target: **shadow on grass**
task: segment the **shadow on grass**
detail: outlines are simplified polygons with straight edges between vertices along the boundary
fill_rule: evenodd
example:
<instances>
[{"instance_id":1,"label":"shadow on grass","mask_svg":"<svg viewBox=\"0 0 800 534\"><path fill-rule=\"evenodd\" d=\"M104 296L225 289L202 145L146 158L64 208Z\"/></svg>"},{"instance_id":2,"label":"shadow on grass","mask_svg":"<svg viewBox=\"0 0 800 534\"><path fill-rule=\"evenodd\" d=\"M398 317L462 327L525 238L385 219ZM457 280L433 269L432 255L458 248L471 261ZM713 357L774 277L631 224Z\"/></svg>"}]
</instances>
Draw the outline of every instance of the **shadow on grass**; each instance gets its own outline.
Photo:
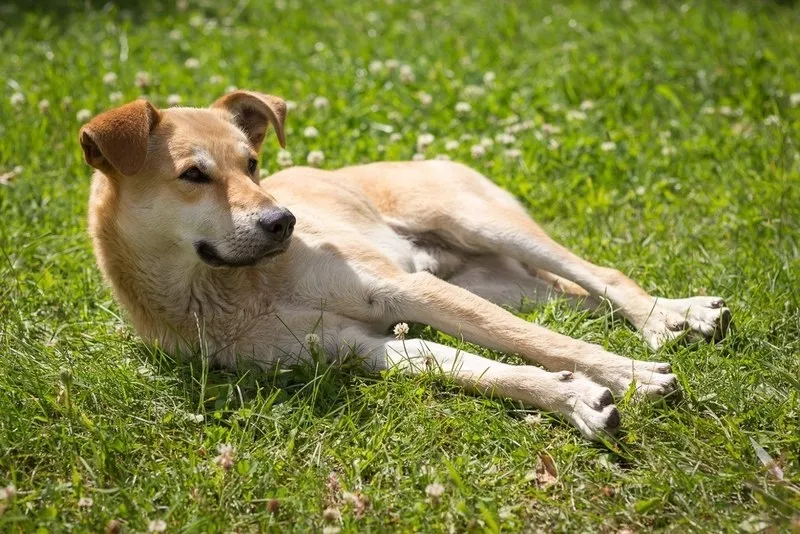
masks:
<instances>
[{"instance_id":1,"label":"shadow on grass","mask_svg":"<svg viewBox=\"0 0 800 534\"><path fill-rule=\"evenodd\" d=\"M308 407L315 417L326 417L352 400L353 391L350 387L356 379L376 378L365 371L356 359L349 359L341 363L332 363L319 359L290 366L277 366L266 371L253 362L239 361L233 370L205 364L199 355L180 357L174 357L156 348L140 343L137 351L141 359L156 367L159 373L168 375L178 380L189 403L207 414L218 413L222 422L237 410L264 402L270 406L290 401L294 404Z\"/></svg>"}]
</instances>

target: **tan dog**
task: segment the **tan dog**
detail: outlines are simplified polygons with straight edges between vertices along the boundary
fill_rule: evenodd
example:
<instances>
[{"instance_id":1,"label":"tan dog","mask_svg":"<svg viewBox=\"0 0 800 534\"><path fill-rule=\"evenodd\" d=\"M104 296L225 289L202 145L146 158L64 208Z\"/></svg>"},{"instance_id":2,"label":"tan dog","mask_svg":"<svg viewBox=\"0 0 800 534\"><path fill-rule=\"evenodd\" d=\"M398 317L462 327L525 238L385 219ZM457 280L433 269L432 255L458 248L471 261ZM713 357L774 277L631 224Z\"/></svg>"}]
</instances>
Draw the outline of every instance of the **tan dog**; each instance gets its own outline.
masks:
<instances>
[{"instance_id":1,"label":"tan dog","mask_svg":"<svg viewBox=\"0 0 800 534\"><path fill-rule=\"evenodd\" d=\"M469 389L503 396L565 416L589 438L616 431L621 423L611 394L622 394L633 384L640 395L657 398L676 390L677 382L668 364L633 360L528 323L500 307L563 296L594 308L602 296L637 328L652 347L685 333L709 339L723 337L731 314L719 297L702 297L674 300L651 297L620 272L583 261L550 239L512 196L475 171L456 163L434 161L373 164L328 171L299 167L280 172L258 184L258 153L270 123L284 146L285 102L272 96L238 90L221 98L208 109L180 108L158 110L142 99L101 114L81 129L80 140L87 162L96 168L90 202L90 227L99 266L142 337L173 352L202 350L218 363L231 366L237 358L249 358L263 366L308 359L313 344L333 358L355 353L374 371L397 366L411 373L434 365ZM439 344L413 339L396 339L387 332L399 320L422 323L481 346L518 355L544 367L507 365Z\"/></svg>"}]
</instances>

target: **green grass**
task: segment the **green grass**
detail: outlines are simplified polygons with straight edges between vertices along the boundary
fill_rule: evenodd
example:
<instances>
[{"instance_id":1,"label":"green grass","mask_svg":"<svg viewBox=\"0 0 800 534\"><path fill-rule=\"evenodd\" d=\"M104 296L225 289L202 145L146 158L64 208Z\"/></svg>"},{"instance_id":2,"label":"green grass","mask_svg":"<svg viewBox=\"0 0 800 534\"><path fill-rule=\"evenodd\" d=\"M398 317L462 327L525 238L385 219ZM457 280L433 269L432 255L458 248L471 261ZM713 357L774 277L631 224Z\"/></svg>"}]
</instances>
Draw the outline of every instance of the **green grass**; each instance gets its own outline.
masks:
<instances>
[{"instance_id":1,"label":"green grass","mask_svg":"<svg viewBox=\"0 0 800 534\"><path fill-rule=\"evenodd\" d=\"M789 96L800 92L800 9L768 2L568 2L560 6L522 1L468 3L313 1L190 3L183 9L142 0L123 10L113 6L36 8L37 1L4 3L0 15L0 176L23 167L0 191L0 484L16 486L16 497L1 504L0 531L101 531L110 519L123 520L125 531L146 531L150 521L164 519L170 531L322 530L324 508L337 507L343 531L538 531L728 531L799 527L800 473L800 106ZM118 90L125 102L144 94L159 106L178 93L184 104L206 106L230 85L278 94L297 103L288 120L288 144L296 164L311 150L324 150L326 168L381 159L410 159L422 131L437 137L425 155L447 154L473 166L516 194L554 237L595 262L617 266L654 293L669 296L716 294L727 298L737 323L731 337L719 345L673 346L653 354L629 327L608 317L587 318L560 302L540 308L526 318L636 358L669 360L679 376L684 398L665 405L621 404L624 431L616 442L594 446L557 418L507 402L468 396L438 377L364 376L356 371L312 366L285 373L209 372L197 362L177 362L137 341L93 263L85 216L90 172L77 146L78 110L103 111ZM502 132L512 120L533 122L510 144L522 154L511 158L497 142L477 159L469 147ZM399 70L370 69L370 61L394 59L411 66L416 80L403 84ZM777 480L757 458L751 437L781 464L785 480ZM535 472L545 450L559 469L554 484L542 484ZM235 446L237 464L227 473L213 462L221 442ZM277 142L265 147L262 167L275 172ZM436 481L445 487L440 502L427 498L425 488ZM362 511L343 492L361 493L370 504ZM574 113L585 99L594 103L581 121ZM151 74L148 88L134 84L138 71ZM470 113L456 114L459 100L471 103ZM448 153L444 143L472 134ZM318 95L330 99L327 109L312 105ZM321 132L315 139L302 136L311 124ZM433 97L428 108L419 103L420 90ZM118 75L113 85L103 83L107 71ZM545 123L562 130L547 135Z\"/></svg>"}]
</instances>

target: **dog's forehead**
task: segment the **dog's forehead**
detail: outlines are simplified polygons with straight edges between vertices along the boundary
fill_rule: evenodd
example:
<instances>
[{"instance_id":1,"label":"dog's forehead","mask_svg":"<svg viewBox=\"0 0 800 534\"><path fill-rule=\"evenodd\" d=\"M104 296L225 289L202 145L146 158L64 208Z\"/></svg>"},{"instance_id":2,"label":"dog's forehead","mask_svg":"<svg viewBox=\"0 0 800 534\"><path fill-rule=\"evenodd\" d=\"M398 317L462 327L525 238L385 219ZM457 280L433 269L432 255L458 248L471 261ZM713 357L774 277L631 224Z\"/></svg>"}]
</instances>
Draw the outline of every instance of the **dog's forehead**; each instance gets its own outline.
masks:
<instances>
[{"instance_id":1,"label":"dog's forehead","mask_svg":"<svg viewBox=\"0 0 800 534\"><path fill-rule=\"evenodd\" d=\"M189 108L172 108L163 111L162 120L158 128L168 137L168 143L172 150L180 152L186 156L190 154L209 159L215 159L215 155L222 153L232 153L245 157L251 154L252 150L245 134L229 120L229 114L220 110Z\"/></svg>"}]
</instances>

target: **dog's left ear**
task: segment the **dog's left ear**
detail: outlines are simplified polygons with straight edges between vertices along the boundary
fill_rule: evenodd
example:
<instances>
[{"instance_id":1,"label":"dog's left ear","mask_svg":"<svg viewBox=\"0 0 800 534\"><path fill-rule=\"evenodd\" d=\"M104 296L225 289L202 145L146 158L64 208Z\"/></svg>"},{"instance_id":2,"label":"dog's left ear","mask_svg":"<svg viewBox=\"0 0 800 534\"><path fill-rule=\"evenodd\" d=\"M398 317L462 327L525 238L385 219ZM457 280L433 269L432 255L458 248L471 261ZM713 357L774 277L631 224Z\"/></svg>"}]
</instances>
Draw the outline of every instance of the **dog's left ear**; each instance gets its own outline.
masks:
<instances>
[{"instance_id":1,"label":"dog's left ear","mask_svg":"<svg viewBox=\"0 0 800 534\"><path fill-rule=\"evenodd\" d=\"M280 146L285 148L284 124L287 110L284 100L278 97L250 91L236 91L222 97L212 104L211 108L223 108L232 113L234 122L244 131L255 150L259 150L264 139L269 125L271 124L275 130Z\"/></svg>"}]
</instances>

